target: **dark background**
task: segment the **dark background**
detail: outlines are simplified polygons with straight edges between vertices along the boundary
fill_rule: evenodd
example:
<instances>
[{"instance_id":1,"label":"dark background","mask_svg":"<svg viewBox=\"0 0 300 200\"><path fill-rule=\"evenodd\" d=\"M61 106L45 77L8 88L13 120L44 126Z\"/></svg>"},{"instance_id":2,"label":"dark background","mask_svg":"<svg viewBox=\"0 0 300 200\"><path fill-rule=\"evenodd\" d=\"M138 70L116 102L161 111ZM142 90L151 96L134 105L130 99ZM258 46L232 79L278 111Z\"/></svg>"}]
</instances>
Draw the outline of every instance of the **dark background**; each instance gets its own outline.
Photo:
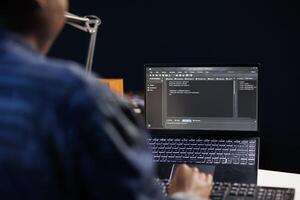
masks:
<instances>
[{"instance_id":1,"label":"dark background","mask_svg":"<svg viewBox=\"0 0 300 200\"><path fill-rule=\"evenodd\" d=\"M71 5L71 11L79 15L94 14L100 16L103 21L99 35L95 57L94 71L106 77L124 77L126 81L126 91L143 91L143 64L164 62L171 63L262 63L263 67L261 75L261 159L260 168L300 173L300 147L299 142L300 126L300 118L299 75L300 17L299 7L295 1L289 0L199 0L94 0L76 1L72 0ZM50 54L52 56L70 59L83 63L86 55L88 40L88 36L67 26Z\"/></svg>"}]
</instances>

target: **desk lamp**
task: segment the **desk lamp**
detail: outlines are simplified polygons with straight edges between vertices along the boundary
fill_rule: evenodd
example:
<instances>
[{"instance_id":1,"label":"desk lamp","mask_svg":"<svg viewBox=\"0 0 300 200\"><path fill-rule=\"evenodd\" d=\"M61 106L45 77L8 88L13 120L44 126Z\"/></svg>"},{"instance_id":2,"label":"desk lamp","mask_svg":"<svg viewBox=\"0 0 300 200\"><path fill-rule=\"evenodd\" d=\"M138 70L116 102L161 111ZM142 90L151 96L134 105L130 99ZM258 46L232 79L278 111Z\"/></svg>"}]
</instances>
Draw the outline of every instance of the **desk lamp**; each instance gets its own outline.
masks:
<instances>
[{"instance_id":1,"label":"desk lamp","mask_svg":"<svg viewBox=\"0 0 300 200\"><path fill-rule=\"evenodd\" d=\"M82 31L86 32L90 34L90 40L88 52L86 64L86 71L87 73L91 73L92 69L95 48L98 30L98 29L102 22L101 19L96 16L92 15L81 17L78 16L68 12L66 12L65 15L66 19L66 23Z\"/></svg>"}]
</instances>

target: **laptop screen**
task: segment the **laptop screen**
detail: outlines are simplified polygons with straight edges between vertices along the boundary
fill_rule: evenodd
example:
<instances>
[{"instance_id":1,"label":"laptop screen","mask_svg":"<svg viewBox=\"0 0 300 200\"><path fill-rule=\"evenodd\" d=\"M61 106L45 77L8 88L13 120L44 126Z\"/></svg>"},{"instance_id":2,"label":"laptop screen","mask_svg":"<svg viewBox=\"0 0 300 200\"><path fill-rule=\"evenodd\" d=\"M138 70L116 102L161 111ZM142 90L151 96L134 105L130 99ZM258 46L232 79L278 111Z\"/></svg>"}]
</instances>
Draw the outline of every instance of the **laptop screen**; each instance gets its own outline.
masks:
<instances>
[{"instance_id":1,"label":"laptop screen","mask_svg":"<svg viewBox=\"0 0 300 200\"><path fill-rule=\"evenodd\" d=\"M164 129L205 130L228 131L258 131L258 66L236 66L232 67L228 66L198 66L185 66L176 67L163 65L163 67L153 66L146 66L146 125L148 129Z\"/></svg>"}]
</instances>

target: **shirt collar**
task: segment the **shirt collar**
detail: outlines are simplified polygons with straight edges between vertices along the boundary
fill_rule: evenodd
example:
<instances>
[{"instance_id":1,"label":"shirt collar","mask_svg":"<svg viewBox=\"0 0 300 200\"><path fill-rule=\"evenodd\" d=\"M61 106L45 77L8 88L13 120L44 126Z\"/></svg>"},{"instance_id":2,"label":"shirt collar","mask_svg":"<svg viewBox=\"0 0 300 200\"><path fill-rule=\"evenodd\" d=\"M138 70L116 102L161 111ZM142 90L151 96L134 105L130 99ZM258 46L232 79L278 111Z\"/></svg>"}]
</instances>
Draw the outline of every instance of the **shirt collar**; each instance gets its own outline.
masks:
<instances>
[{"instance_id":1,"label":"shirt collar","mask_svg":"<svg viewBox=\"0 0 300 200\"><path fill-rule=\"evenodd\" d=\"M18 47L19 50L22 50L27 52L36 56L42 56L42 54L22 38L22 36L16 33L10 31L2 27L0 27L0 42L5 45L11 46Z\"/></svg>"}]
</instances>

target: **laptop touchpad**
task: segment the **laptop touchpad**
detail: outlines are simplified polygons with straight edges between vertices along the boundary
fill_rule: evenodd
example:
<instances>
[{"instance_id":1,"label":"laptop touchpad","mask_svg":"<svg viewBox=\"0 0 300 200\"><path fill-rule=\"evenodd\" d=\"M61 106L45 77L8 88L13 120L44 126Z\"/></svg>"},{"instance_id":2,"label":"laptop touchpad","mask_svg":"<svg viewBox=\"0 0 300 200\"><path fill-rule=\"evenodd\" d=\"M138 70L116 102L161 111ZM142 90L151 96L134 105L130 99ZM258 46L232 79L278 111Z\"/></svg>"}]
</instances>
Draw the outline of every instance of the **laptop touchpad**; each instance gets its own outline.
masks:
<instances>
[{"instance_id":1,"label":"laptop touchpad","mask_svg":"<svg viewBox=\"0 0 300 200\"><path fill-rule=\"evenodd\" d=\"M163 179L171 179L176 170L176 169L179 165L180 164L162 163L158 163L157 167L158 177L158 178ZM210 175L214 176L215 170L215 166L213 165L205 165L191 164L187 164L191 167L196 167L198 168L200 172L207 174L212 174Z\"/></svg>"}]
</instances>

